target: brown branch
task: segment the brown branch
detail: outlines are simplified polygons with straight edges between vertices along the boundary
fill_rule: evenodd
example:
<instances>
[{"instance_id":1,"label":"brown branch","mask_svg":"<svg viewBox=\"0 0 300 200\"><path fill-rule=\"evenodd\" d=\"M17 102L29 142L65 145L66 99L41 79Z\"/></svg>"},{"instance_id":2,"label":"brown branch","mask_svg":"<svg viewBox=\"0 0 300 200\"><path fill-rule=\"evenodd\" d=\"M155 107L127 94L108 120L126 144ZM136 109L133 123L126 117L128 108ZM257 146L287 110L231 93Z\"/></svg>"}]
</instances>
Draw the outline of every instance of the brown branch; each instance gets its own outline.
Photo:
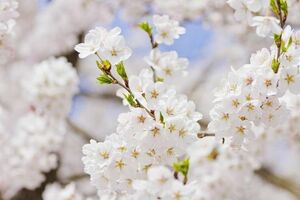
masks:
<instances>
[{"instance_id":1,"label":"brown branch","mask_svg":"<svg viewBox=\"0 0 300 200\"><path fill-rule=\"evenodd\" d=\"M215 133L214 133L201 132L197 134L197 137L201 139L201 138L208 137L214 137L215 135Z\"/></svg>"},{"instance_id":2,"label":"brown branch","mask_svg":"<svg viewBox=\"0 0 300 200\"><path fill-rule=\"evenodd\" d=\"M86 178L90 177L86 174L77 174L73 175L69 177L64 180L59 181L64 185L66 185L72 182L75 182L85 178Z\"/></svg>"},{"instance_id":3,"label":"brown branch","mask_svg":"<svg viewBox=\"0 0 300 200\"><path fill-rule=\"evenodd\" d=\"M89 142L93 137L85 130L80 127L74 123L68 118L66 120L67 125L78 135L85 140Z\"/></svg>"},{"instance_id":4,"label":"brown branch","mask_svg":"<svg viewBox=\"0 0 300 200\"><path fill-rule=\"evenodd\" d=\"M132 96L136 102L138 107L143 108L155 121L155 115L149 110L136 98L135 97L133 93L128 85L128 82L124 82L126 83L124 84L121 82L116 78L115 77L110 71L110 69L108 70L104 70L106 69L99 68L103 73L110 77L113 81L113 83L118 85L124 89L131 95L132 95ZM102 61L102 59L96 51L95 55Z\"/></svg>"},{"instance_id":5,"label":"brown branch","mask_svg":"<svg viewBox=\"0 0 300 200\"><path fill-rule=\"evenodd\" d=\"M254 173L267 182L275 186L286 190L292 194L300 200L300 185L298 185L291 181L287 179L276 175L269 170L269 169L263 167L259 169L255 171L256 172Z\"/></svg>"}]
</instances>

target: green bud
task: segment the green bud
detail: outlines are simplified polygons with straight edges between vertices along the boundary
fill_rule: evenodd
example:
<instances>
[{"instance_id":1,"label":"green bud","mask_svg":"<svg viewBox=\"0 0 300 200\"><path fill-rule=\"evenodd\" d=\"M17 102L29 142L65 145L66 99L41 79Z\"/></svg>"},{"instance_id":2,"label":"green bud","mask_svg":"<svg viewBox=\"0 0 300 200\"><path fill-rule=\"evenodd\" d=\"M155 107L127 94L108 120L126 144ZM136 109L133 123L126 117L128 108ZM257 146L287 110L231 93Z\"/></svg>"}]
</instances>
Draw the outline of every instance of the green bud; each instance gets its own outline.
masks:
<instances>
[{"instance_id":1,"label":"green bud","mask_svg":"<svg viewBox=\"0 0 300 200\"><path fill-rule=\"evenodd\" d=\"M161 112L160 113L160 122L163 124L165 124L164 118Z\"/></svg>"},{"instance_id":2,"label":"green bud","mask_svg":"<svg viewBox=\"0 0 300 200\"><path fill-rule=\"evenodd\" d=\"M117 72L123 80L128 81L128 77L124 66L123 62L119 62L121 63L116 64L116 68Z\"/></svg>"},{"instance_id":3,"label":"green bud","mask_svg":"<svg viewBox=\"0 0 300 200\"><path fill-rule=\"evenodd\" d=\"M188 172L189 168L189 158L173 163L173 168L175 172L180 173L185 177L187 177Z\"/></svg>"},{"instance_id":4,"label":"green bud","mask_svg":"<svg viewBox=\"0 0 300 200\"><path fill-rule=\"evenodd\" d=\"M279 9L277 5L276 0L270 0L270 6L274 14L278 15L279 11Z\"/></svg>"},{"instance_id":5,"label":"green bud","mask_svg":"<svg viewBox=\"0 0 300 200\"><path fill-rule=\"evenodd\" d=\"M279 47L281 43L281 36L282 35L274 34L274 41L277 47Z\"/></svg>"},{"instance_id":6,"label":"green bud","mask_svg":"<svg viewBox=\"0 0 300 200\"><path fill-rule=\"evenodd\" d=\"M96 61L97 66L100 70L109 71L110 71L111 67L111 63L107 60L102 60L100 61Z\"/></svg>"},{"instance_id":7,"label":"green bud","mask_svg":"<svg viewBox=\"0 0 300 200\"><path fill-rule=\"evenodd\" d=\"M274 58L272 61L272 69L274 73L277 73L279 68L280 63L279 62L278 60Z\"/></svg>"},{"instance_id":8,"label":"green bud","mask_svg":"<svg viewBox=\"0 0 300 200\"><path fill-rule=\"evenodd\" d=\"M288 5L286 0L280 0L280 7L283 12L283 13L286 17L288 14Z\"/></svg>"},{"instance_id":9,"label":"green bud","mask_svg":"<svg viewBox=\"0 0 300 200\"><path fill-rule=\"evenodd\" d=\"M148 22L142 22L137 25L143 30L150 36L152 35L152 27L150 26Z\"/></svg>"},{"instance_id":10,"label":"green bud","mask_svg":"<svg viewBox=\"0 0 300 200\"><path fill-rule=\"evenodd\" d=\"M127 94L123 94L125 99L126 99L130 106L131 105L133 107L137 107L137 104L135 100L133 95L131 94L125 95Z\"/></svg>"},{"instance_id":11,"label":"green bud","mask_svg":"<svg viewBox=\"0 0 300 200\"><path fill-rule=\"evenodd\" d=\"M164 79L160 77L156 77L156 81L159 82L164 82Z\"/></svg>"},{"instance_id":12,"label":"green bud","mask_svg":"<svg viewBox=\"0 0 300 200\"><path fill-rule=\"evenodd\" d=\"M114 83L114 80L111 78L106 74L102 74L98 77L97 78L98 82L101 84L110 84Z\"/></svg>"}]
</instances>

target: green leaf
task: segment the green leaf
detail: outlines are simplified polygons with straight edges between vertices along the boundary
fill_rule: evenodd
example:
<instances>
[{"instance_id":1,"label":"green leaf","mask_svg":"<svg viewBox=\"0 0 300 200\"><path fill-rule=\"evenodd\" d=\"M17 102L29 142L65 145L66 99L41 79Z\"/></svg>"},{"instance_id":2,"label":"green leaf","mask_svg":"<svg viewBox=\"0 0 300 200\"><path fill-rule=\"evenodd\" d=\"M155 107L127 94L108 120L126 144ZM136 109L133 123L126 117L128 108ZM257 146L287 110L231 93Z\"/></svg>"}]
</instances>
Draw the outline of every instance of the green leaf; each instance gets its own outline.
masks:
<instances>
[{"instance_id":1,"label":"green leaf","mask_svg":"<svg viewBox=\"0 0 300 200\"><path fill-rule=\"evenodd\" d=\"M164 82L164 79L160 77L156 77L156 81L159 82Z\"/></svg>"},{"instance_id":2,"label":"green leaf","mask_svg":"<svg viewBox=\"0 0 300 200\"><path fill-rule=\"evenodd\" d=\"M150 26L148 22L142 22L137 25L143 30L150 36L152 35L152 27Z\"/></svg>"},{"instance_id":3,"label":"green leaf","mask_svg":"<svg viewBox=\"0 0 300 200\"><path fill-rule=\"evenodd\" d=\"M123 80L127 81L128 79L128 77L124 66L123 62L119 62L121 63L116 64L116 68L117 72Z\"/></svg>"},{"instance_id":4,"label":"green leaf","mask_svg":"<svg viewBox=\"0 0 300 200\"><path fill-rule=\"evenodd\" d=\"M281 42L281 35L275 34L274 35L274 40L276 44Z\"/></svg>"},{"instance_id":5,"label":"green leaf","mask_svg":"<svg viewBox=\"0 0 300 200\"><path fill-rule=\"evenodd\" d=\"M293 41L292 37L290 37L288 42L287 49L291 46Z\"/></svg>"},{"instance_id":6,"label":"green leaf","mask_svg":"<svg viewBox=\"0 0 300 200\"><path fill-rule=\"evenodd\" d=\"M285 42L283 41L281 41L281 47L280 48L282 52L286 52L287 50L286 45L285 47Z\"/></svg>"},{"instance_id":7,"label":"green leaf","mask_svg":"<svg viewBox=\"0 0 300 200\"><path fill-rule=\"evenodd\" d=\"M185 177L187 177L188 172L189 168L189 158L173 163L173 168L175 172L180 173Z\"/></svg>"},{"instance_id":8,"label":"green leaf","mask_svg":"<svg viewBox=\"0 0 300 200\"><path fill-rule=\"evenodd\" d=\"M137 105L133 95L131 94L125 95L127 94L123 94L125 99L126 99L129 104L130 105L134 107L138 106Z\"/></svg>"},{"instance_id":9,"label":"green leaf","mask_svg":"<svg viewBox=\"0 0 300 200\"><path fill-rule=\"evenodd\" d=\"M160 113L160 121L163 125L164 123L165 125L164 118L161 112Z\"/></svg>"},{"instance_id":10,"label":"green leaf","mask_svg":"<svg viewBox=\"0 0 300 200\"><path fill-rule=\"evenodd\" d=\"M279 62L278 60L274 58L272 61L272 71L273 69L274 73L277 73L279 68L280 63Z\"/></svg>"},{"instance_id":11,"label":"green leaf","mask_svg":"<svg viewBox=\"0 0 300 200\"><path fill-rule=\"evenodd\" d=\"M97 60L96 62L97 66L100 70L102 70L102 66L101 62Z\"/></svg>"},{"instance_id":12,"label":"green leaf","mask_svg":"<svg viewBox=\"0 0 300 200\"><path fill-rule=\"evenodd\" d=\"M286 0L280 0L280 7L286 17L288 14L288 5Z\"/></svg>"},{"instance_id":13,"label":"green leaf","mask_svg":"<svg viewBox=\"0 0 300 200\"><path fill-rule=\"evenodd\" d=\"M112 84L114 82L112 78L111 78L106 74L102 74L98 77L97 78L98 82L101 84Z\"/></svg>"},{"instance_id":14,"label":"green leaf","mask_svg":"<svg viewBox=\"0 0 300 200\"><path fill-rule=\"evenodd\" d=\"M279 12L279 9L277 5L276 0L270 0L270 5L273 12L273 14L274 12L277 16Z\"/></svg>"}]
</instances>

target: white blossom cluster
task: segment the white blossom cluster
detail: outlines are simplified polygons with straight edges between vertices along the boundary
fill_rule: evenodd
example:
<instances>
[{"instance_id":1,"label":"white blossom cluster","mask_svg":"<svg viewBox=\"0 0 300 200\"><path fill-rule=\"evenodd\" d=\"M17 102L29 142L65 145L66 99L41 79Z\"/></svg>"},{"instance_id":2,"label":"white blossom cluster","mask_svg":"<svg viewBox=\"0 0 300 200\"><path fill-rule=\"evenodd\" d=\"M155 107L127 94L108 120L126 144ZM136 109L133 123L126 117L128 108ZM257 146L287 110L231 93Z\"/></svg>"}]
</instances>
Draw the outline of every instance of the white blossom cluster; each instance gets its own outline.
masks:
<instances>
[{"instance_id":1,"label":"white blossom cluster","mask_svg":"<svg viewBox=\"0 0 300 200\"><path fill-rule=\"evenodd\" d=\"M259 51L251 56L250 63L243 66L237 70L232 69L224 83L222 89L216 93L215 106L211 112L212 121L209 125L209 130L215 132L218 137L223 138L228 138L228 140L233 146L238 147L245 144L254 137L252 130L254 126L274 127L284 122L288 113L285 104L281 99L288 91L295 94L299 94L300 90L300 78L299 69L300 60L299 37L299 31L294 31L290 26L286 26L279 34L279 36L275 34L274 39L275 43L269 50L265 48ZM272 25L272 22L267 23Z\"/></svg>"},{"instance_id":2,"label":"white blossom cluster","mask_svg":"<svg viewBox=\"0 0 300 200\"><path fill-rule=\"evenodd\" d=\"M172 172L169 168L162 166L156 166L150 168L147 173L147 180L137 180L133 182L133 187L136 192L126 199L130 199L134 200L143 199L155 199L170 200L174 199L187 200L192 199L195 194L196 190L195 183L189 183L184 185L182 181L175 178Z\"/></svg>"},{"instance_id":3,"label":"white blossom cluster","mask_svg":"<svg viewBox=\"0 0 300 200\"><path fill-rule=\"evenodd\" d=\"M5 35L12 34L12 28L14 27L15 23L15 19L18 15L18 13L16 10L18 6L18 4L16 1L12 0L1 0L0 3L0 36L1 42Z\"/></svg>"},{"instance_id":4,"label":"white blossom cluster","mask_svg":"<svg viewBox=\"0 0 300 200\"><path fill-rule=\"evenodd\" d=\"M52 58L36 66L34 72L26 81L29 87L25 87L26 95L31 97L27 110L24 115L18 118L16 123L11 127L5 127L10 133L1 132L1 138L4 138L0 160L1 163L5 163L5 165L0 165L1 173L0 177L1 181L0 186L0 190L5 198L10 198L17 192L23 188L34 189L40 185L45 179L44 174L57 166L58 162L58 156L57 154L61 147L66 130L65 119L69 111L71 99L76 91L76 86L78 82L77 76L75 71L69 63L63 58L56 59ZM17 179L19 181L10 181ZM11 133L13 137L9 137ZM6 126L10 124L6 123Z\"/></svg>"},{"instance_id":5,"label":"white blossom cluster","mask_svg":"<svg viewBox=\"0 0 300 200\"><path fill-rule=\"evenodd\" d=\"M10 57L12 53L11 38L13 34L13 29L16 23L15 20L18 15L17 9L18 5L17 1L13 0L1 0L0 3L0 64L3 64L7 59L7 57Z\"/></svg>"},{"instance_id":6,"label":"white blossom cluster","mask_svg":"<svg viewBox=\"0 0 300 200\"><path fill-rule=\"evenodd\" d=\"M272 7L277 0L224 0L71 0L51 0L40 9L34 0L0 0L0 61L6 65L0 70L1 81L0 86L0 199L10 200L23 188L33 190L47 182L45 174L54 168L58 170L55 184L48 184L43 193L43 200L82 200L91 194L96 197L95 190L85 183L79 188L81 181L88 181L82 171L79 148L92 137L99 138L82 147L84 170L91 178L92 185L96 188L100 199L109 200L157 199L168 200L264 200L295 200L291 197L279 195L282 191L277 188L262 189L270 185L259 179L255 171L260 167L266 167L278 174L293 180L298 179L299 153L299 106L289 107L289 101L297 100L299 92L300 32L282 24L286 19L286 24L298 25L300 3L296 0L287 0L289 18L285 19L285 0L281 0L281 20ZM163 51L158 48L162 44L170 45L186 31L178 22L192 22L191 28L200 20L201 25L213 24L213 39L205 38L209 44L213 43L218 45L211 49L205 46L205 53L212 54L206 64L210 68L238 61L244 63L243 57L249 57L248 53L274 39L274 44L270 49L264 48L251 56L250 63L230 72L220 91L216 93L215 106L211 112L212 122L201 120L202 116L195 108L196 104L174 89L173 82L198 104L199 98L192 94L197 87L201 97L209 97L215 84L210 82L206 92L200 87L214 72L199 71L200 62L194 63L193 73L187 76L188 59L180 57L176 51ZM74 111L82 121L75 124L73 119L68 121L71 130L67 129L65 122L79 81L75 70L65 58L51 58L51 56L72 56L73 47L87 30L96 25L105 26L115 18L117 22L131 18L136 21L157 13L152 19L152 26L145 22L138 25L148 34L152 48L144 63L137 59L135 65L130 58L135 47L146 44L137 33L126 43L119 27L110 30L100 27L90 30L84 38L84 42L75 46L81 59L92 55L96 57L99 74L97 79L99 83L122 86L116 93L130 110L119 115L116 121L114 117L119 110L110 95L116 90L105 89L98 93L91 92L86 86L83 70L94 77L95 71L89 69L86 64L71 58L82 78L82 90L75 100ZM103 135L117 122L116 131L102 140ZM209 123L208 130L202 131L199 124ZM250 32L248 25L255 27L258 37ZM237 150L230 147L247 147L247 152ZM187 168L180 172L176 166L181 163ZM211 110L209 104L204 103L201 109ZM17 6L20 17L14 30L14 21L18 15ZM288 145L288 151L281 153L284 145ZM234 23L234 17L243 23ZM140 73L130 74L138 68ZM257 140L249 145L255 135ZM8 59L13 52L15 59ZM227 41L222 44L218 37ZM67 131L71 137L64 138ZM131 66L126 73L126 65ZM102 130L99 135L93 133ZM140 69L148 64L148 68Z\"/></svg>"},{"instance_id":7,"label":"white blossom cluster","mask_svg":"<svg viewBox=\"0 0 300 200\"><path fill-rule=\"evenodd\" d=\"M210 2L207 0L200 1L194 0L180 0L176 1L168 0L154 0L153 5L154 8L156 12L160 13L164 13L176 18L176 19L180 20L189 19L193 19L199 17L199 13L203 12L207 7L207 4Z\"/></svg>"},{"instance_id":8,"label":"white blossom cluster","mask_svg":"<svg viewBox=\"0 0 300 200\"><path fill-rule=\"evenodd\" d=\"M267 13L270 13L270 2L272 2L273 1L255 0L228 0L228 4L235 10L234 16L238 21L242 21L246 20L250 26L256 27L256 34L262 37L266 37L275 34L280 34L281 30L280 24L280 20L274 16L271 16ZM287 0L287 7L292 9L292 11L294 6L297 6L297 1L293 0Z\"/></svg>"},{"instance_id":9,"label":"white blossom cluster","mask_svg":"<svg viewBox=\"0 0 300 200\"><path fill-rule=\"evenodd\" d=\"M197 140L197 134L200 130L200 126L198 122L202 117L200 113L196 112L194 103L188 100L186 96L177 94L175 90L167 86L164 81L176 74L183 73L188 63L187 59L178 58L177 53L173 52L161 52L155 48L146 62L153 67L153 72L149 69L143 69L138 76L134 75L128 78L128 88L123 88L118 91L118 95L122 97L125 103L129 105L130 112L124 113L119 116L118 123L117 132L107 137L104 142L97 142L93 140L88 144L83 147L85 172L91 175L92 184L97 187L100 196L107 195L124 195L133 190L132 183L135 179L142 179L146 178L148 169L152 166L159 165L164 165L171 166L175 161L186 153L186 149L193 141ZM130 56L130 52L126 46L124 46L123 37L119 36L120 30L117 28L107 31L102 28L96 28L88 33L84 43L80 44L75 47L82 57L95 53L103 60L109 60L112 65L125 60ZM167 17L163 15L162 20L168 20L159 23L155 20L154 24L159 31L161 27L165 33L166 31L169 38L167 43L170 44L173 40L178 38L178 22L171 20ZM163 29L170 26L174 24L176 28L170 29ZM179 30L185 30L180 27ZM132 101L127 98L133 98ZM110 55L105 52L109 51Z\"/></svg>"},{"instance_id":10,"label":"white blossom cluster","mask_svg":"<svg viewBox=\"0 0 300 200\"><path fill-rule=\"evenodd\" d=\"M76 191L76 187L74 183L71 183L63 187L59 184L58 183L54 183L46 186L45 190L43 193L43 200L83 200L84 198L83 196Z\"/></svg>"},{"instance_id":11,"label":"white blossom cluster","mask_svg":"<svg viewBox=\"0 0 300 200\"><path fill-rule=\"evenodd\" d=\"M30 81L24 81L24 85L26 89L26 92L29 98L28 99L31 104L32 108L38 113L42 115L46 114L51 116L55 116L61 118L65 117L70 109L70 105L72 97L78 90L77 85L79 81L75 70L70 63L67 62L66 58L61 57L59 58L51 58L42 62L34 67L34 75Z\"/></svg>"},{"instance_id":12,"label":"white blossom cluster","mask_svg":"<svg viewBox=\"0 0 300 200\"><path fill-rule=\"evenodd\" d=\"M19 45L20 53L23 58L30 58L36 61L40 61L52 56L58 56L70 51L78 41L78 35L91 27L95 22L100 21L106 23L110 22L113 18L113 8L111 8L110 1L104 1L96 2L98 1L74 0L56 0L51 2L44 8L43 12L38 12L36 18L31 28L31 34L25 35ZM36 49L35 54L32 54L32 48ZM47 42L43 41L47 38ZM57 27L55 28L48 28L50 27Z\"/></svg>"}]
</instances>

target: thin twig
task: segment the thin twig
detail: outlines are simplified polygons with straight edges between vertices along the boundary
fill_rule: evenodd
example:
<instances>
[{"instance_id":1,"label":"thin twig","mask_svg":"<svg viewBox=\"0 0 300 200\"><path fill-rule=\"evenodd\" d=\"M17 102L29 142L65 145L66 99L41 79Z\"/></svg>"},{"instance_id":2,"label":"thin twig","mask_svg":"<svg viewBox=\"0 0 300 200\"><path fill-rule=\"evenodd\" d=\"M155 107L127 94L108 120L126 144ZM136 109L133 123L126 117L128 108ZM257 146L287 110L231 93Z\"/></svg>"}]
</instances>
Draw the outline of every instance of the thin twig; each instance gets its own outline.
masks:
<instances>
[{"instance_id":1,"label":"thin twig","mask_svg":"<svg viewBox=\"0 0 300 200\"><path fill-rule=\"evenodd\" d=\"M121 82L116 78L115 77L110 71L102 69L100 69L103 73L107 75L111 78L113 79L114 83L125 89L135 100L137 104L138 107L143 108L154 120L155 118L155 117L153 113L149 110L136 98L135 97L129 86L126 86L129 84L126 84L126 85ZM95 54L102 62L102 58L98 55L100 54L96 53Z\"/></svg>"},{"instance_id":2,"label":"thin twig","mask_svg":"<svg viewBox=\"0 0 300 200\"><path fill-rule=\"evenodd\" d=\"M87 141L90 141L93 137L86 131L74 123L68 118L67 117L66 121L70 128L74 130L74 132L80 136L82 138Z\"/></svg>"},{"instance_id":3,"label":"thin twig","mask_svg":"<svg viewBox=\"0 0 300 200\"><path fill-rule=\"evenodd\" d=\"M289 180L278 176L274 174L269 170L268 169L263 167L255 171L255 175L256 174L261 178L266 181L280 188L284 189L288 191L300 200L300 186Z\"/></svg>"},{"instance_id":4,"label":"thin twig","mask_svg":"<svg viewBox=\"0 0 300 200\"><path fill-rule=\"evenodd\" d=\"M73 175L63 180L61 180L61 183L65 185L70 184L68 183L75 182L81 180L85 178L86 178L90 177L86 174L77 174Z\"/></svg>"},{"instance_id":5,"label":"thin twig","mask_svg":"<svg viewBox=\"0 0 300 200\"><path fill-rule=\"evenodd\" d=\"M201 132L197 134L197 137L201 139L201 138L208 137L214 137L215 135L215 133L214 133Z\"/></svg>"}]
</instances>

